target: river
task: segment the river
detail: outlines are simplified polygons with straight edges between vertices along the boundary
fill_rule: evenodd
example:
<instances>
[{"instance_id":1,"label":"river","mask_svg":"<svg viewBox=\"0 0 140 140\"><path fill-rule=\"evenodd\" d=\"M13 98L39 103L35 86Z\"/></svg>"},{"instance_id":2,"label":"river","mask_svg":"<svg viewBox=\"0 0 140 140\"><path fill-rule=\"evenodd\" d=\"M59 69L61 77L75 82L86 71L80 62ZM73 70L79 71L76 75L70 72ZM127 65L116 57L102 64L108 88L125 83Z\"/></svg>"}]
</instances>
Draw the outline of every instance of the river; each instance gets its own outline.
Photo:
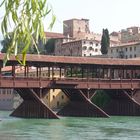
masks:
<instances>
[{"instance_id":1,"label":"river","mask_svg":"<svg viewBox=\"0 0 140 140\"><path fill-rule=\"evenodd\" d=\"M89 118L63 117L57 120L51 119L52 120L44 119L23 119L19 118L9 117L10 112L4 111L0 111L0 140L140 140L140 117L123 117L117 116L109 118Z\"/></svg>"}]
</instances>

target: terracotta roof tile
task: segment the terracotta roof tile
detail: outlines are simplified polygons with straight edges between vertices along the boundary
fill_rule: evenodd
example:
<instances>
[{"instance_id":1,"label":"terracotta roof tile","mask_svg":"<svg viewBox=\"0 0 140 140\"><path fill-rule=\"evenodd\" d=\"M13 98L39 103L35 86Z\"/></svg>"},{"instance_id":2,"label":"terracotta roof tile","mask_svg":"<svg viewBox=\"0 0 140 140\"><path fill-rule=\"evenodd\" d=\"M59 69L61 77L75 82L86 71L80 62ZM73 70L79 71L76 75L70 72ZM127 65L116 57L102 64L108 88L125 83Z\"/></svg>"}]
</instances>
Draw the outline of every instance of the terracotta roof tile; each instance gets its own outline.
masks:
<instances>
[{"instance_id":1,"label":"terracotta roof tile","mask_svg":"<svg viewBox=\"0 0 140 140\"><path fill-rule=\"evenodd\" d=\"M11 71L12 70L12 66L5 66L7 67L3 67L2 70L3 71Z\"/></svg>"},{"instance_id":2,"label":"terracotta roof tile","mask_svg":"<svg viewBox=\"0 0 140 140\"><path fill-rule=\"evenodd\" d=\"M52 64L77 64L84 65L82 64L87 65L85 64L92 65L92 64L99 65L114 65L118 66L122 65L133 66L140 66L140 60L138 59L120 59L104 58L100 58L84 57L77 57L61 56L56 56L40 55L27 55L26 61L31 63L34 65L41 63L45 64L43 65ZM13 63L17 63L17 61L14 56L11 56L9 62L10 64L10 61L13 65ZM4 56L6 55L4 54L0 54L0 63L2 66Z\"/></svg>"},{"instance_id":3,"label":"terracotta roof tile","mask_svg":"<svg viewBox=\"0 0 140 140\"><path fill-rule=\"evenodd\" d=\"M46 38L64 38L65 36L61 33L49 32L45 32Z\"/></svg>"},{"instance_id":4,"label":"terracotta roof tile","mask_svg":"<svg viewBox=\"0 0 140 140\"><path fill-rule=\"evenodd\" d=\"M140 45L140 42L130 42L128 43L124 43L114 46L111 47L123 47L127 46Z\"/></svg>"}]
</instances>

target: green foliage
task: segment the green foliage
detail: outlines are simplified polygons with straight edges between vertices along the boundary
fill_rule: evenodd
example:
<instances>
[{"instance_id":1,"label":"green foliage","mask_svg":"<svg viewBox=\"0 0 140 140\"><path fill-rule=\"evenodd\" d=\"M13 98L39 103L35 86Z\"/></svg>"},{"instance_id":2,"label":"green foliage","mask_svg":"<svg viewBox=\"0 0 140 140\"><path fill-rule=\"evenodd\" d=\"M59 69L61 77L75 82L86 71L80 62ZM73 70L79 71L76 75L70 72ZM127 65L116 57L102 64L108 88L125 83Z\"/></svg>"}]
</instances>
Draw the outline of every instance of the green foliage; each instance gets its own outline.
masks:
<instances>
[{"instance_id":1,"label":"green foliage","mask_svg":"<svg viewBox=\"0 0 140 140\"><path fill-rule=\"evenodd\" d=\"M3 53L7 53L9 47L11 46L13 35L11 32L8 37L7 35L1 42L0 42L2 46L1 52ZM36 54L37 52L35 48L36 47L29 47L27 51L28 54ZM20 48L18 49L18 53L20 53L24 47L23 45L17 48ZM44 45L41 45L41 46L37 45L40 46L38 48L39 52L42 53L42 49L45 49L41 47ZM13 52L15 51L11 51L11 54L15 53ZM42 44L42 41L38 41L41 42Z\"/></svg>"},{"instance_id":2,"label":"green foliage","mask_svg":"<svg viewBox=\"0 0 140 140\"><path fill-rule=\"evenodd\" d=\"M27 51L28 53L29 48L32 49L31 47L35 47L38 54L39 52L38 45L38 41L39 37L44 43L45 41L44 26L42 21L44 17L52 12L48 6L47 1L45 0L3 0L3 1L0 6L5 6L5 12L1 25L1 29L5 40L7 37L11 39L10 37L9 30L8 28L11 23L15 25L14 26L12 33L13 33L12 40L10 44L6 53L6 58L5 56L4 64L6 64L6 61L10 59L10 55L14 52L14 54L17 60L20 64L25 65L26 57ZM49 27L52 28L53 25L55 21L55 17L52 13L52 20ZM22 62L19 58L19 54L22 54Z\"/></svg>"},{"instance_id":3,"label":"green foliage","mask_svg":"<svg viewBox=\"0 0 140 140\"><path fill-rule=\"evenodd\" d=\"M55 48L55 39L51 38L53 39L49 39L45 45L44 52L45 50L45 54L54 54Z\"/></svg>"},{"instance_id":4,"label":"green foliage","mask_svg":"<svg viewBox=\"0 0 140 140\"><path fill-rule=\"evenodd\" d=\"M10 36L5 37L5 39L4 39L0 42L3 47L2 47L1 51L2 53L6 53L8 50L9 46L11 46L12 40L12 35L8 35Z\"/></svg>"},{"instance_id":5,"label":"green foliage","mask_svg":"<svg viewBox=\"0 0 140 140\"><path fill-rule=\"evenodd\" d=\"M108 52L108 48L110 45L110 39L108 29L103 29L102 37L101 42L101 50L102 54L107 54Z\"/></svg>"},{"instance_id":6,"label":"green foliage","mask_svg":"<svg viewBox=\"0 0 140 140\"><path fill-rule=\"evenodd\" d=\"M110 102L110 97L104 92L106 91L100 90L99 90L95 93L97 94L93 97L92 102L96 104L98 106L102 108L108 103Z\"/></svg>"},{"instance_id":7,"label":"green foliage","mask_svg":"<svg viewBox=\"0 0 140 140\"><path fill-rule=\"evenodd\" d=\"M105 33L107 40L107 44L109 48L110 45L110 40L109 33L108 29L105 29L104 31L104 35Z\"/></svg>"}]
</instances>

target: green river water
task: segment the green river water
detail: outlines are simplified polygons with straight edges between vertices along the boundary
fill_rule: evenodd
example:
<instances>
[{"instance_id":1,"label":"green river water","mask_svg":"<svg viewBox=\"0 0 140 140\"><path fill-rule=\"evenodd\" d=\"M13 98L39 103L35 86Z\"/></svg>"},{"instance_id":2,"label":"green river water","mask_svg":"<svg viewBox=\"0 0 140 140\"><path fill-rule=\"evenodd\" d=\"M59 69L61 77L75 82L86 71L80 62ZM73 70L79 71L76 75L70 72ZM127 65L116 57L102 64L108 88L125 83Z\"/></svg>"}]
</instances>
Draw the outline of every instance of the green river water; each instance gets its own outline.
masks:
<instances>
[{"instance_id":1,"label":"green river water","mask_svg":"<svg viewBox=\"0 0 140 140\"><path fill-rule=\"evenodd\" d=\"M0 140L140 140L140 117L119 117L117 116L109 118L87 118L63 117L57 120L39 119L23 119L11 117L9 117L10 112L8 112L0 111Z\"/></svg>"}]
</instances>

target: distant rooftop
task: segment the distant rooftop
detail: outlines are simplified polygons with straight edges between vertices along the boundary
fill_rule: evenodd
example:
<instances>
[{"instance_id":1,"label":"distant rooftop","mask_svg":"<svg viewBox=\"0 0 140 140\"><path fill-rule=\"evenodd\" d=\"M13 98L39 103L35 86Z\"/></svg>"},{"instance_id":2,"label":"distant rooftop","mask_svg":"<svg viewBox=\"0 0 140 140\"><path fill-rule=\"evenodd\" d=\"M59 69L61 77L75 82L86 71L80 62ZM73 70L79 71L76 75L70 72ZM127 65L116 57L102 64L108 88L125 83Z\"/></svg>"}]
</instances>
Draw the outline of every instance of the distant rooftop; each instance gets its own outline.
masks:
<instances>
[{"instance_id":1,"label":"distant rooftop","mask_svg":"<svg viewBox=\"0 0 140 140\"><path fill-rule=\"evenodd\" d=\"M117 47L122 47L135 45L139 45L140 43L140 42L130 42L128 43L124 43L114 46L112 46L112 48Z\"/></svg>"},{"instance_id":2,"label":"distant rooftop","mask_svg":"<svg viewBox=\"0 0 140 140\"><path fill-rule=\"evenodd\" d=\"M53 39L57 38L55 39L60 38L65 38L65 37L62 33L50 32L45 32L46 38L55 38Z\"/></svg>"},{"instance_id":3,"label":"distant rooftop","mask_svg":"<svg viewBox=\"0 0 140 140\"><path fill-rule=\"evenodd\" d=\"M83 19L73 18L72 19L64 20L65 23L65 21L78 20L82 20L89 21L89 19L81 18Z\"/></svg>"}]
</instances>

